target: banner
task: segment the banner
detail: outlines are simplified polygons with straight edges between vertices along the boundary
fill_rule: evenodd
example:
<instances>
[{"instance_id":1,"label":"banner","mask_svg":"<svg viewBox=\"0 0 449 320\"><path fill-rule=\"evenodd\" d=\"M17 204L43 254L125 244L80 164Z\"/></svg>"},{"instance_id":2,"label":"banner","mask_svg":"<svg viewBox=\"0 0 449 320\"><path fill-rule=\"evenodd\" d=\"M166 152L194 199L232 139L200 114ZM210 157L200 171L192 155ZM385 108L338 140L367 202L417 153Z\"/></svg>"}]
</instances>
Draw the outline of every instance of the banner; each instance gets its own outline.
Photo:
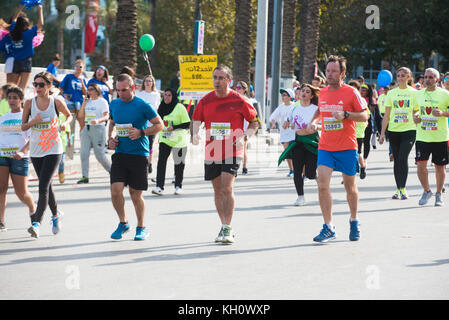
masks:
<instances>
[{"instance_id":1,"label":"banner","mask_svg":"<svg viewBox=\"0 0 449 320\"><path fill-rule=\"evenodd\" d=\"M209 92L214 90L212 77L213 71L217 65L217 55L183 55L179 57L179 69L181 74L180 87L180 92L179 96L181 100L199 100Z\"/></svg>"},{"instance_id":2,"label":"banner","mask_svg":"<svg viewBox=\"0 0 449 320\"><path fill-rule=\"evenodd\" d=\"M98 22L97 17L99 10L99 0L89 0L86 4L86 9L87 15L86 13L85 34L85 53L91 53L95 50L98 27Z\"/></svg>"}]
</instances>

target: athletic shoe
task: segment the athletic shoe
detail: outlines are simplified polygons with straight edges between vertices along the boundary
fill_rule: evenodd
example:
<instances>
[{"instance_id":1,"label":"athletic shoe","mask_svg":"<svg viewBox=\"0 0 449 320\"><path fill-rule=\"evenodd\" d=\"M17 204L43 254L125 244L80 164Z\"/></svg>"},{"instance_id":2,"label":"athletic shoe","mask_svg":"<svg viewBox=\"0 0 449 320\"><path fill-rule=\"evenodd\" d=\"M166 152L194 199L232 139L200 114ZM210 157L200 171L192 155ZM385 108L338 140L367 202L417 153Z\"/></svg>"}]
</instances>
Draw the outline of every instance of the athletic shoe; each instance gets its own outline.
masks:
<instances>
[{"instance_id":1,"label":"athletic shoe","mask_svg":"<svg viewBox=\"0 0 449 320\"><path fill-rule=\"evenodd\" d=\"M243 168L242 171L242 175L247 175L248 173L248 169L247 168Z\"/></svg>"},{"instance_id":2,"label":"athletic shoe","mask_svg":"<svg viewBox=\"0 0 449 320\"><path fill-rule=\"evenodd\" d=\"M63 212L59 210L58 210L56 216L52 216L51 219L52 228L52 232L55 236L58 232L59 233L61 226L61 220L63 216Z\"/></svg>"},{"instance_id":3,"label":"athletic shoe","mask_svg":"<svg viewBox=\"0 0 449 320\"><path fill-rule=\"evenodd\" d=\"M180 187L176 187L175 190L174 194L177 195L183 194L182 193L182 188Z\"/></svg>"},{"instance_id":4,"label":"athletic shoe","mask_svg":"<svg viewBox=\"0 0 449 320\"><path fill-rule=\"evenodd\" d=\"M291 169L287 176L288 177L290 178L291 177L294 175L294 171L292 170Z\"/></svg>"},{"instance_id":5,"label":"athletic shoe","mask_svg":"<svg viewBox=\"0 0 449 320\"><path fill-rule=\"evenodd\" d=\"M138 241L141 240L145 240L149 235L148 229L145 227L136 227L136 234L134 240Z\"/></svg>"},{"instance_id":6,"label":"athletic shoe","mask_svg":"<svg viewBox=\"0 0 449 320\"><path fill-rule=\"evenodd\" d=\"M155 183L158 181L154 178L151 178L150 180Z\"/></svg>"},{"instance_id":7,"label":"athletic shoe","mask_svg":"<svg viewBox=\"0 0 449 320\"><path fill-rule=\"evenodd\" d=\"M59 178L59 181L62 185L65 181L65 176L64 172L62 172L58 174Z\"/></svg>"},{"instance_id":8,"label":"athletic shoe","mask_svg":"<svg viewBox=\"0 0 449 320\"><path fill-rule=\"evenodd\" d=\"M0 232L4 232L8 230L7 229L4 223L0 222Z\"/></svg>"},{"instance_id":9,"label":"athletic shoe","mask_svg":"<svg viewBox=\"0 0 449 320\"><path fill-rule=\"evenodd\" d=\"M426 205L431 197L432 197L433 193L429 190L428 192L424 190L424 191L420 200L419 201L419 205Z\"/></svg>"},{"instance_id":10,"label":"athletic shoe","mask_svg":"<svg viewBox=\"0 0 449 320\"><path fill-rule=\"evenodd\" d=\"M232 228L230 226L227 226L223 227L223 238L222 243L225 244L231 244L235 242L234 235Z\"/></svg>"},{"instance_id":11,"label":"athletic shoe","mask_svg":"<svg viewBox=\"0 0 449 320\"><path fill-rule=\"evenodd\" d=\"M365 179L366 175L366 167L361 167L360 170L360 179Z\"/></svg>"},{"instance_id":12,"label":"athletic shoe","mask_svg":"<svg viewBox=\"0 0 449 320\"><path fill-rule=\"evenodd\" d=\"M400 190L400 194L401 200L405 200L408 199L408 196L405 190L405 188Z\"/></svg>"},{"instance_id":13,"label":"athletic shoe","mask_svg":"<svg viewBox=\"0 0 449 320\"><path fill-rule=\"evenodd\" d=\"M435 193L435 206L443 206L444 204L441 198L441 193L437 193L439 192Z\"/></svg>"},{"instance_id":14,"label":"athletic shoe","mask_svg":"<svg viewBox=\"0 0 449 320\"><path fill-rule=\"evenodd\" d=\"M302 195L298 196L297 200L295 201L294 206L300 206L305 205L305 199L303 195L301 196Z\"/></svg>"},{"instance_id":15,"label":"athletic shoe","mask_svg":"<svg viewBox=\"0 0 449 320\"><path fill-rule=\"evenodd\" d=\"M317 242L324 243L330 240L332 240L336 238L336 236L335 227L333 231L325 224L323 224L323 228L320 233L320 234L313 238L313 241Z\"/></svg>"},{"instance_id":16,"label":"athletic shoe","mask_svg":"<svg viewBox=\"0 0 449 320\"><path fill-rule=\"evenodd\" d=\"M360 238L360 225L357 219L354 221L350 221L350 229L349 240L352 241L358 241Z\"/></svg>"},{"instance_id":17,"label":"athletic shoe","mask_svg":"<svg viewBox=\"0 0 449 320\"><path fill-rule=\"evenodd\" d=\"M87 177L83 177L76 183L79 184L85 184L89 183L89 179Z\"/></svg>"},{"instance_id":18,"label":"athletic shoe","mask_svg":"<svg viewBox=\"0 0 449 320\"><path fill-rule=\"evenodd\" d=\"M31 234L31 237L38 238L39 238L39 234L40 224L37 222L33 222L31 226L27 231Z\"/></svg>"},{"instance_id":19,"label":"athletic shoe","mask_svg":"<svg viewBox=\"0 0 449 320\"><path fill-rule=\"evenodd\" d=\"M153 194L160 195L160 196L163 195L163 190L159 187L157 187L153 189L152 192Z\"/></svg>"},{"instance_id":20,"label":"athletic shoe","mask_svg":"<svg viewBox=\"0 0 449 320\"><path fill-rule=\"evenodd\" d=\"M220 231L216 238L215 237L215 242L218 243L224 242L223 241L223 227L221 227Z\"/></svg>"},{"instance_id":21,"label":"athletic shoe","mask_svg":"<svg viewBox=\"0 0 449 320\"><path fill-rule=\"evenodd\" d=\"M392 199L400 199L400 190L398 189L397 188L396 192L392 197Z\"/></svg>"},{"instance_id":22,"label":"athletic shoe","mask_svg":"<svg viewBox=\"0 0 449 320\"><path fill-rule=\"evenodd\" d=\"M111 234L111 238L117 240L122 238L123 234L129 231L130 227L128 223L119 223L119 224L116 230Z\"/></svg>"}]
</instances>

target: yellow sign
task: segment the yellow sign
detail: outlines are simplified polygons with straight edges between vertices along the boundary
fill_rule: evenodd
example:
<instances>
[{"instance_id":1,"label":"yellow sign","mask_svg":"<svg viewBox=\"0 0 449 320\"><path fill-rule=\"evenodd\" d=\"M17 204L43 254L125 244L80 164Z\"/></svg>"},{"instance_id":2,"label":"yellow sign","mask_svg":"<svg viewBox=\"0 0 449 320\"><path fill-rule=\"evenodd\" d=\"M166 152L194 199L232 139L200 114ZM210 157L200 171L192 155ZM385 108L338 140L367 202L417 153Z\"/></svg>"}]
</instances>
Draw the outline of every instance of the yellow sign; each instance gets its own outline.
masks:
<instances>
[{"instance_id":1,"label":"yellow sign","mask_svg":"<svg viewBox=\"0 0 449 320\"><path fill-rule=\"evenodd\" d=\"M180 100L199 100L208 93L214 90L212 78L213 71L217 65L217 55L181 55L179 58L179 63L181 76L180 85Z\"/></svg>"}]
</instances>

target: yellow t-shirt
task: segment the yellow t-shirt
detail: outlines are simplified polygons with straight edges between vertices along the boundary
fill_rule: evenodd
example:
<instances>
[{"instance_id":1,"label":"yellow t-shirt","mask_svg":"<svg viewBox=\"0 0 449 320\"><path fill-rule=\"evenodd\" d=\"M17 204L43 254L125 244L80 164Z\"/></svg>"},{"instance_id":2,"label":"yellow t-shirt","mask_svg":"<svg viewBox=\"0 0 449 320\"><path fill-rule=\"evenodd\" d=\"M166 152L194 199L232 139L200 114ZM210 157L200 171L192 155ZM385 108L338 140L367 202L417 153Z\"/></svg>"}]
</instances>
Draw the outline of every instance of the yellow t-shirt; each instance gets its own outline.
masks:
<instances>
[{"instance_id":1,"label":"yellow t-shirt","mask_svg":"<svg viewBox=\"0 0 449 320\"><path fill-rule=\"evenodd\" d=\"M383 115L385 112L385 107L386 99L387 95L385 94L381 94L378 98L378 100L377 100L380 113Z\"/></svg>"},{"instance_id":2,"label":"yellow t-shirt","mask_svg":"<svg viewBox=\"0 0 449 320\"><path fill-rule=\"evenodd\" d=\"M368 120L363 122L356 122L356 138L360 139L365 137L365 131L368 125L369 117ZM368 113L368 116L370 116L370 111L365 100L366 99L362 99L362 102L366 108L366 112Z\"/></svg>"},{"instance_id":3,"label":"yellow t-shirt","mask_svg":"<svg viewBox=\"0 0 449 320\"><path fill-rule=\"evenodd\" d=\"M413 121L413 111L415 107L415 95L417 90L409 86L405 89L401 89L398 87L388 92L387 97L385 101L385 107L391 107L388 128L389 131L398 132L403 132L412 130L416 130L416 125Z\"/></svg>"},{"instance_id":4,"label":"yellow t-shirt","mask_svg":"<svg viewBox=\"0 0 449 320\"><path fill-rule=\"evenodd\" d=\"M449 100L449 92L441 88L437 87L434 91L428 91L424 89L418 91L415 99L416 107L419 108L419 116L421 120L417 127L417 141L428 142L444 142L449 140L447 117L442 116L440 117L436 117L432 115L432 110L436 108L444 112L448 112Z\"/></svg>"}]
</instances>

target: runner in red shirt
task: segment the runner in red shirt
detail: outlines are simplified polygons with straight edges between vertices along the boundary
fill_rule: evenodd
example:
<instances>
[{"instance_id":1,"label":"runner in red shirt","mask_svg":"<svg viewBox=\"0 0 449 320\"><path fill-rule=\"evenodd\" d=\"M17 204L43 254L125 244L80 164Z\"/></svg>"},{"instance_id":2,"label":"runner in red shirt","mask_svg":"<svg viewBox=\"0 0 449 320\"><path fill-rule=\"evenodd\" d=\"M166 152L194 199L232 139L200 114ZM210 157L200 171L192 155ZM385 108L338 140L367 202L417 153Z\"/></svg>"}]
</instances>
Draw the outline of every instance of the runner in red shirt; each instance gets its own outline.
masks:
<instances>
[{"instance_id":1,"label":"runner in red shirt","mask_svg":"<svg viewBox=\"0 0 449 320\"><path fill-rule=\"evenodd\" d=\"M212 180L215 196L215 204L222 226L215 242L231 244L235 241L231 226L231 222L234 210L234 198L233 185L243 154L243 139L254 134L259 124L256 111L249 102L247 98L230 89L230 83L232 79L231 70L225 66L218 66L213 73L213 82L215 90L209 93L201 99L196 108L193 115L192 143L197 145L200 139L198 134L200 126L204 121L206 132L205 163L205 180ZM249 122L248 130L244 133L244 119Z\"/></svg>"},{"instance_id":2,"label":"runner in red shirt","mask_svg":"<svg viewBox=\"0 0 449 320\"><path fill-rule=\"evenodd\" d=\"M324 221L323 229L313 240L319 242L326 242L336 238L335 228L332 224L332 199L330 191L330 181L333 170L343 172L343 179L351 214L350 223L350 233L349 237L351 241L357 241L360 237L359 223L357 218L358 196L358 191L355 181L355 177L358 159L356 132L356 122L367 121L368 114L358 91L354 88L343 83L346 70L346 59L339 56L330 56L326 66L326 75L328 86L321 90L319 98L319 108L309 126L312 129L316 128L316 123L321 120L322 132L318 149L318 177L319 199Z\"/></svg>"}]
</instances>

